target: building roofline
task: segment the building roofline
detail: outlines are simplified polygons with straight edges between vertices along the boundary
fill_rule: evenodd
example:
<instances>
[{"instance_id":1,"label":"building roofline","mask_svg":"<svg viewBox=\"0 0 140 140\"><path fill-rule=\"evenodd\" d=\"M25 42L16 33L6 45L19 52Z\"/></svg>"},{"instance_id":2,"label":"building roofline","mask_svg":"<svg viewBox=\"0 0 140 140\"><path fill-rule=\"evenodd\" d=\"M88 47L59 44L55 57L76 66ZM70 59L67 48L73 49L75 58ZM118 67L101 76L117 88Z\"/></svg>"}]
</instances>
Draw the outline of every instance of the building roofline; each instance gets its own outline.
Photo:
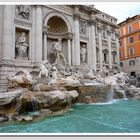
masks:
<instances>
[{"instance_id":1,"label":"building roofline","mask_svg":"<svg viewBox=\"0 0 140 140\"><path fill-rule=\"evenodd\" d=\"M132 21L132 20L140 18L140 14L136 15L135 16L126 18L127 19L123 21L118 24L118 26L121 26L127 23L133 22Z\"/></svg>"},{"instance_id":2,"label":"building roofline","mask_svg":"<svg viewBox=\"0 0 140 140\"><path fill-rule=\"evenodd\" d=\"M111 17L111 18L115 18L113 19L118 20L117 18L113 16L102 11L98 10L99 12Z\"/></svg>"},{"instance_id":3,"label":"building roofline","mask_svg":"<svg viewBox=\"0 0 140 140\"><path fill-rule=\"evenodd\" d=\"M102 14L102 13L110 17L115 19L116 21L117 19L117 18L111 15L99 10L95 7L97 5L73 5L79 7L80 7L89 12L93 12L97 14L99 13Z\"/></svg>"}]
</instances>

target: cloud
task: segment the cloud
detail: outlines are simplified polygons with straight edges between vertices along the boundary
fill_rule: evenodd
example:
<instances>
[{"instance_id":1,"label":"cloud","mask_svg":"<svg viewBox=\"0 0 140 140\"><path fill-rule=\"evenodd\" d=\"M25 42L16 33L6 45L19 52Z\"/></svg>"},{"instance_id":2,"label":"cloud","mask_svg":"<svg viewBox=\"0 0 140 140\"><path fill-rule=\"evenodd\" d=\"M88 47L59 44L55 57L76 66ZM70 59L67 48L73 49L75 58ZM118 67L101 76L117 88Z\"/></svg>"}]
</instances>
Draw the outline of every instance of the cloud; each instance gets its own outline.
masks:
<instances>
[{"instance_id":1,"label":"cloud","mask_svg":"<svg viewBox=\"0 0 140 140\"><path fill-rule=\"evenodd\" d=\"M125 20L126 18L134 16L138 14L140 14L140 2L138 3L131 3L133 2L129 3L128 2L122 3L123 2L117 3L114 2L110 3L107 2L105 3L100 2L102 3L95 3L95 8L97 8L99 10L104 12L117 18L118 19L118 23L119 23Z\"/></svg>"}]
</instances>

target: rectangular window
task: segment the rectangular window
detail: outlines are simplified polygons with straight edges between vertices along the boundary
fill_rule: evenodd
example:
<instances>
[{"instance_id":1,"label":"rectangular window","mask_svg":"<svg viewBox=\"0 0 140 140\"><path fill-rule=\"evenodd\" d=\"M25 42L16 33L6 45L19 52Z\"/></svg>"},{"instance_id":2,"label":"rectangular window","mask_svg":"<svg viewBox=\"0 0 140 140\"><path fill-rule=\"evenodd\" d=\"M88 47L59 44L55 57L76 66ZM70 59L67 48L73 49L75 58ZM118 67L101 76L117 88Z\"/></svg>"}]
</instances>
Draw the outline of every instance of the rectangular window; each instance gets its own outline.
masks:
<instances>
[{"instance_id":1,"label":"rectangular window","mask_svg":"<svg viewBox=\"0 0 140 140\"><path fill-rule=\"evenodd\" d=\"M132 55L134 54L134 49L135 48L131 47L129 49L129 54Z\"/></svg>"},{"instance_id":2,"label":"rectangular window","mask_svg":"<svg viewBox=\"0 0 140 140\"><path fill-rule=\"evenodd\" d=\"M119 55L121 58L122 56L122 52L120 50Z\"/></svg>"},{"instance_id":3,"label":"rectangular window","mask_svg":"<svg viewBox=\"0 0 140 140\"><path fill-rule=\"evenodd\" d=\"M120 41L119 40L120 48L122 46L122 42Z\"/></svg>"},{"instance_id":4,"label":"rectangular window","mask_svg":"<svg viewBox=\"0 0 140 140\"><path fill-rule=\"evenodd\" d=\"M132 65L135 65L135 60L130 60L129 63L130 67Z\"/></svg>"},{"instance_id":5,"label":"rectangular window","mask_svg":"<svg viewBox=\"0 0 140 140\"><path fill-rule=\"evenodd\" d=\"M107 55L108 54L104 53L104 61L107 62Z\"/></svg>"},{"instance_id":6,"label":"rectangular window","mask_svg":"<svg viewBox=\"0 0 140 140\"><path fill-rule=\"evenodd\" d=\"M120 62L120 66L123 67L123 62Z\"/></svg>"},{"instance_id":7,"label":"rectangular window","mask_svg":"<svg viewBox=\"0 0 140 140\"><path fill-rule=\"evenodd\" d=\"M121 37L121 33L122 32L118 31L119 39Z\"/></svg>"},{"instance_id":8,"label":"rectangular window","mask_svg":"<svg viewBox=\"0 0 140 140\"><path fill-rule=\"evenodd\" d=\"M139 33L138 38L140 41L140 35Z\"/></svg>"},{"instance_id":9,"label":"rectangular window","mask_svg":"<svg viewBox=\"0 0 140 140\"><path fill-rule=\"evenodd\" d=\"M128 25L128 33L131 33L132 31L132 26L130 25Z\"/></svg>"},{"instance_id":10,"label":"rectangular window","mask_svg":"<svg viewBox=\"0 0 140 140\"><path fill-rule=\"evenodd\" d=\"M128 38L129 43L133 43L134 41L134 40L132 36Z\"/></svg>"}]
</instances>

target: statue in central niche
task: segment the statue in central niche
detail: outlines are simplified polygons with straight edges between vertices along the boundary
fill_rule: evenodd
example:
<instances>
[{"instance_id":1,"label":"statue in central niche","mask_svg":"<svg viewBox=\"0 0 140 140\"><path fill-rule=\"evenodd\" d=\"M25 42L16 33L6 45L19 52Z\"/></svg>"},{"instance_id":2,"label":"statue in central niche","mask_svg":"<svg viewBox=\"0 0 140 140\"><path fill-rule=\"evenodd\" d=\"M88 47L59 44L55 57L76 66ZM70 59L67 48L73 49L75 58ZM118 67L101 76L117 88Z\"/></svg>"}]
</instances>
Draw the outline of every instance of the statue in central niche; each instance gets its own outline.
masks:
<instances>
[{"instance_id":1,"label":"statue in central niche","mask_svg":"<svg viewBox=\"0 0 140 140\"><path fill-rule=\"evenodd\" d=\"M54 53L56 57L55 62L57 64L65 64L63 65L67 64L67 62L65 58L64 53L62 51L61 41L59 39L57 42L53 42L50 47L50 48Z\"/></svg>"}]
</instances>

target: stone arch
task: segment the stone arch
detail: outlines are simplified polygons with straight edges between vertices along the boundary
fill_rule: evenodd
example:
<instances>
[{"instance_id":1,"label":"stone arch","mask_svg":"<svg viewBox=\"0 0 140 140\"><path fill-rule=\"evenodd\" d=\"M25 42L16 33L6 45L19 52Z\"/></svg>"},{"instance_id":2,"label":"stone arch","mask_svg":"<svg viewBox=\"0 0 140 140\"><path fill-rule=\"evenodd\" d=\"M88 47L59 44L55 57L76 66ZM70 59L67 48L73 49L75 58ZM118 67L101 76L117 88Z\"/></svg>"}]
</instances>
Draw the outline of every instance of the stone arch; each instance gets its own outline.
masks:
<instances>
[{"instance_id":1,"label":"stone arch","mask_svg":"<svg viewBox=\"0 0 140 140\"><path fill-rule=\"evenodd\" d=\"M51 11L49 12L44 16L43 21L43 25L47 26L45 25L47 25L50 18L55 17L61 18L66 24L68 29L68 33L69 31L71 34L72 30L71 25L68 19L63 13L56 11Z\"/></svg>"},{"instance_id":2,"label":"stone arch","mask_svg":"<svg viewBox=\"0 0 140 140\"><path fill-rule=\"evenodd\" d=\"M68 33L68 29L67 25L63 19L57 16L55 16L51 17L48 21L47 25L49 28L48 27L48 32L53 33L58 33L59 34L64 33Z\"/></svg>"}]
</instances>

